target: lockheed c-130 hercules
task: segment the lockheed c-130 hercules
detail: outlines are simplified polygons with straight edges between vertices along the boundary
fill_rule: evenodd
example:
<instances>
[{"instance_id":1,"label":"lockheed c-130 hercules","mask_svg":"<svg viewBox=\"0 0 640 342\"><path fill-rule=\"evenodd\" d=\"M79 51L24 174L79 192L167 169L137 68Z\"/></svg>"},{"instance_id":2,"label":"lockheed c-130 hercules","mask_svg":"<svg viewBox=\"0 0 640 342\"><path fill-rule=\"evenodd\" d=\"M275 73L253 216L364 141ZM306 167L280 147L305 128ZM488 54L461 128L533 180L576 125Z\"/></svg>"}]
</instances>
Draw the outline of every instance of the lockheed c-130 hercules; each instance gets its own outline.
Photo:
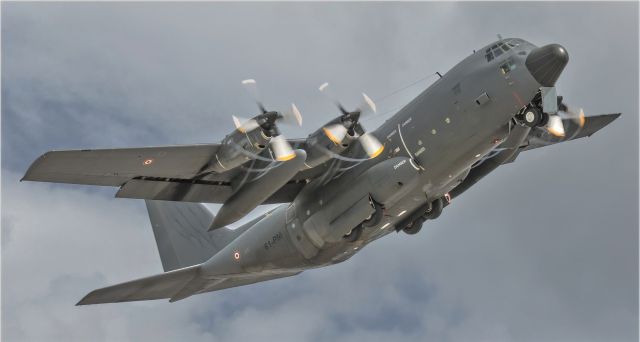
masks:
<instances>
[{"instance_id":1,"label":"lockheed c-130 hercules","mask_svg":"<svg viewBox=\"0 0 640 342\"><path fill-rule=\"evenodd\" d=\"M555 84L569 60L568 52L561 45L553 44L538 47L522 39L501 39L473 53L447 72L373 132L366 132L360 122L360 115L377 110L374 101L363 93L363 106L351 111L337 102L341 115L303 139L286 140L276 125L282 122L301 123L301 115L295 105L283 112L268 110L259 102L260 114L249 120L233 117L237 128L218 144L114 149L55 151L45 153L30 166L23 180L120 187L115 197L145 199L152 227L165 273L95 290L83 298L77 305L160 299L175 301L197 294L295 275L307 269L330 265L347 260L369 243L392 232L418 233L425 221L436 219L450 202L500 165L513 162L521 152L591 135L617 118L620 113L585 117L582 111L567 106L556 92ZM224 227L243 217L261 204L283 204L234 229ZM202 203L224 204L215 217ZM246 79L243 84L253 89L256 81ZM327 94L329 84L323 84L319 89Z\"/></svg>"}]
</instances>

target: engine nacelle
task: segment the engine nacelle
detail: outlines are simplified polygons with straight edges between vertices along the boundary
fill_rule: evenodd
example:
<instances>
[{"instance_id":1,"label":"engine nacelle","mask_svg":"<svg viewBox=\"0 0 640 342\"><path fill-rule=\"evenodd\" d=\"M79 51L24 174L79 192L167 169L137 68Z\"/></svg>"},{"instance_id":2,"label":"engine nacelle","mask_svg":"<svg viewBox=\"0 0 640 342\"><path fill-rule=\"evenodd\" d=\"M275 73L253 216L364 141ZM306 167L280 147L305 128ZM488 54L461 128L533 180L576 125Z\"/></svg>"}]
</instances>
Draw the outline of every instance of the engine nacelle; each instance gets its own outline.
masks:
<instances>
[{"instance_id":1,"label":"engine nacelle","mask_svg":"<svg viewBox=\"0 0 640 342\"><path fill-rule=\"evenodd\" d=\"M339 155L351 145L357 139L352 135L348 134L340 141L330 138L324 127L313 132L307 139L307 160L305 164L306 168L313 168L333 158L335 155Z\"/></svg>"},{"instance_id":2,"label":"engine nacelle","mask_svg":"<svg viewBox=\"0 0 640 342\"><path fill-rule=\"evenodd\" d=\"M210 164L203 172L214 172L221 173L235 168L250 160L255 159L254 155L258 154L264 150L269 144L271 137L266 135L262 129L258 128L247 132L243 132L236 130L224 138L218 151Z\"/></svg>"}]
</instances>

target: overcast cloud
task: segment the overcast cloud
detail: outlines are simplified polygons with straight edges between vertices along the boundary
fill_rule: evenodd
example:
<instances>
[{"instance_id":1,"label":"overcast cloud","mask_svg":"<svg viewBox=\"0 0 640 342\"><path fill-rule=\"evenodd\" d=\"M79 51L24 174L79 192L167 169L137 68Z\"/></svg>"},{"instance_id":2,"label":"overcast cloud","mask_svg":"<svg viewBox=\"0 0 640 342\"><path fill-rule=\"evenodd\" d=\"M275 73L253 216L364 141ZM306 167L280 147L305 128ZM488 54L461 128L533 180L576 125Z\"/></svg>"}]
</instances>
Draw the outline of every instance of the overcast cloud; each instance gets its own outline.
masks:
<instances>
[{"instance_id":1,"label":"overcast cloud","mask_svg":"<svg viewBox=\"0 0 640 342\"><path fill-rule=\"evenodd\" d=\"M2 3L2 341L144 340L239 341L261 340L311 341L638 341L638 3L235 3ZM303 137L338 113L317 91L317 85L329 80L345 102L354 104L362 90L376 99L436 71L444 72L475 50L494 40L497 33L524 38L536 44L562 43L572 57L557 86L567 102L584 108L588 114L623 112L622 117L591 138L523 153L516 162L500 168L451 204L437 221L429 222L419 235L393 234L370 245L348 262L290 278L197 296L173 304L163 301L75 307L76 302L93 289L163 271L142 200L113 199L116 189L52 184L18 182L31 161L50 149L117 147L217 142L232 129L231 114L250 116L256 109L238 82L250 77L258 80L266 104L278 109L295 100L305 116L303 130L285 130L289 137ZM428 84L428 79L378 104L384 112L396 109ZM365 122L372 129L385 117Z\"/></svg>"}]
</instances>

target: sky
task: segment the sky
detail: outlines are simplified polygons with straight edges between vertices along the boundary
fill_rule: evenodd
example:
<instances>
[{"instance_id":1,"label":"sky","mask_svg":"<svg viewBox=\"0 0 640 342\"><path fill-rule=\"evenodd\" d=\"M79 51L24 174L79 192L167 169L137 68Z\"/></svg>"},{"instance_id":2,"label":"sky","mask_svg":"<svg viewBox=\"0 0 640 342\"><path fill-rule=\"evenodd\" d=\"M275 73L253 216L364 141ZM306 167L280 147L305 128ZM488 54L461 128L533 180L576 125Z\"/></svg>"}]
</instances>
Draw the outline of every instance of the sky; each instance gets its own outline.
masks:
<instances>
[{"instance_id":1,"label":"sky","mask_svg":"<svg viewBox=\"0 0 640 342\"><path fill-rule=\"evenodd\" d=\"M512 3L2 3L1 258L2 341L138 341L142 340L241 341L264 340L296 341L638 341L638 3ZM380 112L392 112L434 81L428 78L389 97L385 97L437 71L443 73L474 51L496 39L498 33L505 37L520 37L538 45L558 42L567 48L571 58L556 87L567 103L584 108L587 115L621 112L621 118L589 138L521 153L515 163L502 166L448 206L438 220L428 222L418 235L392 234L369 245L346 263L302 273L295 277L200 295L175 303L156 301L76 307L75 303L92 289L163 272L143 201L113 198L116 188L18 182L32 161L47 150L165 145L217 142L233 128L231 115L252 116L256 106L239 85L242 79L255 78L267 107L281 110L294 100L304 115L303 128L283 130L288 137L304 137L339 113L316 89L327 80L347 105L355 105L362 90L379 101ZM363 121L372 129L389 115Z\"/></svg>"}]
</instances>

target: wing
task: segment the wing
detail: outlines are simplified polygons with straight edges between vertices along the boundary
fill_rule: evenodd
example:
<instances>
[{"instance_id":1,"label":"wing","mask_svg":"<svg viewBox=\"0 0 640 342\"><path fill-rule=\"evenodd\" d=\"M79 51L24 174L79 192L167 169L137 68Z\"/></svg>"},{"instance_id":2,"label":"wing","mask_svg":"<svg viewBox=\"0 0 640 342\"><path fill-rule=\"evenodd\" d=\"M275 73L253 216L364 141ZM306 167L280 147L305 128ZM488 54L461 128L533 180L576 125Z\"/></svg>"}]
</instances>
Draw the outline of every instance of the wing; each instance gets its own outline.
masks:
<instances>
[{"instance_id":1,"label":"wing","mask_svg":"<svg viewBox=\"0 0 640 342\"><path fill-rule=\"evenodd\" d=\"M199 276L199 265L176 270L115 285L95 290L86 295L77 305L83 305L124 302L161 299L168 299L172 302L186 298L194 294L208 292L270 280L296 275L302 271L285 271L274 273L245 274L241 275L220 278L206 279Z\"/></svg>"},{"instance_id":2,"label":"wing","mask_svg":"<svg viewBox=\"0 0 640 342\"><path fill-rule=\"evenodd\" d=\"M581 127L571 120L566 119L562 121L566 129L566 133L564 138L556 137L548 133L545 129L539 128L532 130L528 138L528 144L520 149L523 151L529 150L558 143L577 139L585 137L589 137L612 122L620 116L621 113L607 114L585 117L585 124Z\"/></svg>"},{"instance_id":3,"label":"wing","mask_svg":"<svg viewBox=\"0 0 640 342\"><path fill-rule=\"evenodd\" d=\"M111 186L121 186L131 179L138 177L190 179L197 175L214 157L220 145L214 144L197 145L113 149L50 151L39 157L29 168L22 180L63 183Z\"/></svg>"},{"instance_id":4,"label":"wing","mask_svg":"<svg viewBox=\"0 0 640 342\"><path fill-rule=\"evenodd\" d=\"M110 149L51 151L41 156L30 166L22 180L121 187L115 197L207 203L224 203L234 191L233 179L241 179L248 182L261 176L260 170L268 170L271 163L264 160L255 160L237 168L223 173L201 174L215 159L215 155L219 148L220 144L203 144L195 145ZM323 164L315 168L301 171L263 203L267 204L291 202L308 181L323 174L328 166ZM298 139L289 141L296 148L304 148L305 140ZM264 149L262 157L269 157L268 149Z\"/></svg>"},{"instance_id":5,"label":"wing","mask_svg":"<svg viewBox=\"0 0 640 342\"><path fill-rule=\"evenodd\" d=\"M486 157L475 163L469 171L463 182L450 191L450 196L457 197L499 166L513 162L518 156L523 151L529 150L562 142L590 136L604 127L620 116L618 112L617 114L608 114L585 117L585 124L581 127L571 120L563 121L566 133L564 138L555 137L542 128L538 128L532 129L524 139L519 138L515 138L511 144L513 136L517 137L517 133L520 129L513 130L510 137L501 148L497 149Z\"/></svg>"}]
</instances>

